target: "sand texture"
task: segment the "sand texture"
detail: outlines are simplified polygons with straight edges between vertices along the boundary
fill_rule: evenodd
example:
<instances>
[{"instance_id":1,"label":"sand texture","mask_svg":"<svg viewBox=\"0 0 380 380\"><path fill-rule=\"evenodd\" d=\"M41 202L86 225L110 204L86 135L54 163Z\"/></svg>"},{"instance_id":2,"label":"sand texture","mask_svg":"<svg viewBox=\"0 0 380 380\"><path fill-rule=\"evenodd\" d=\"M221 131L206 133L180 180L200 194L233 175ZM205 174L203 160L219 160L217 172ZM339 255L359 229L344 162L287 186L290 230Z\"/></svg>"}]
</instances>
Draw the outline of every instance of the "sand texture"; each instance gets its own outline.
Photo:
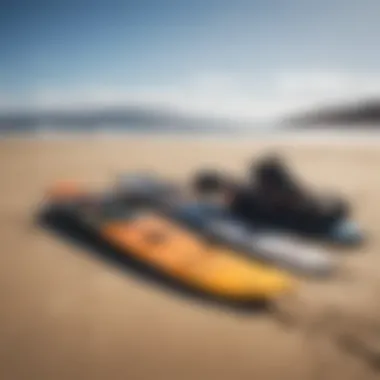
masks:
<instances>
[{"instance_id":1,"label":"sand texture","mask_svg":"<svg viewBox=\"0 0 380 380\"><path fill-rule=\"evenodd\" d=\"M61 141L15 140L0 140L1 199L0 204L0 380L95 380L99 379L126 380L239 380L376 379L380 377L380 304L378 296L380 289L380 145L299 144L246 141L206 141L124 137L120 139ZM340 264L340 272L330 281L301 280L298 302L281 306L289 315L289 320L280 321L272 316L244 313L185 298L105 263L82 251L79 247L71 246L32 224L32 215L46 186L56 179L79 179L100 186L112 180L115 174L129 170L152 169L171 178L183 179L200 166L218 166L240 174L251 158L269 150L283 151L300 175L310 184L330 189L338 189L352 200L355 215L369 235L369 241L364 247L350 251L334 248L333 255Z\"/></svg>"}]
</instances>

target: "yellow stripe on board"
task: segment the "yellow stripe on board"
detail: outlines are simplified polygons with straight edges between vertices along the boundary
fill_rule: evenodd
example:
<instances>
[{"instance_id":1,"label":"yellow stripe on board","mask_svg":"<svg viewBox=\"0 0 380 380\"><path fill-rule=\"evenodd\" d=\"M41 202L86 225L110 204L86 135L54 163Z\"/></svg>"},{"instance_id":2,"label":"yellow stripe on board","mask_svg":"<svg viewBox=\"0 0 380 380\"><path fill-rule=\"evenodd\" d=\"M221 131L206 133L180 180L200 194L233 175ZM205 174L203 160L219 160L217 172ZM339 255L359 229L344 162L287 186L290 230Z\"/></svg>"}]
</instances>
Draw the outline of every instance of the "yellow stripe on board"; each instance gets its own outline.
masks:
<instances>
[{"instance_id":1,"label":"yellow stripe on board","mask_svg":"<svg viewBox=\"0 0 380 380\"><path fill-rule=\"evenodd\" d=\"M239 255L234 251L213 245L209 245L189 231L157 215L152 214L146 217L130 221L121 221L106 223L102 231L103 236L139 259L149 263L158 269L191 285L215 294L237 298L270 298L276 296L280 293L293 289L294 285L293 280L283 272Z\"/></svg>"}]
</instances>

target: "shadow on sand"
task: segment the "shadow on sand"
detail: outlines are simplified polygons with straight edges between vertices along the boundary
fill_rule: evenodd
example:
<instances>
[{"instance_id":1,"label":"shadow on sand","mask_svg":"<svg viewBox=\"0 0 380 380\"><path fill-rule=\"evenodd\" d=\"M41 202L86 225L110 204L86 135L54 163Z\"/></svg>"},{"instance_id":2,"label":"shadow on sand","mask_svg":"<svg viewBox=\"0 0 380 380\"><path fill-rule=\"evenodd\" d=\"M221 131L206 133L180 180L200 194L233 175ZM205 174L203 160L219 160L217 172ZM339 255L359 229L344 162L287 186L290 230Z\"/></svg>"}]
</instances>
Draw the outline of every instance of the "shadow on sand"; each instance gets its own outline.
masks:
<instances>
[{"instance_id":1,"label":"shadow on sand","mask_svg":"<svg viewBox=\"0 0 380 380\"><path fill-rule=\"evenodd\" d=\"M68 215L55 211L50 210L37 214L35 221L38 225L55 234L67 241L82 247L86 251L96 256L97 258L117 266L121 270L149 281L153 286L158 285L174 294L199 302L204 305L214 306L243 314L251 314L260 315L271 310L269 303L265 300L236 301L226 298L207 293L189 286L178 280L155 269L155 268L136 259L132 256L120 251L102 238L92 230L85 226L80 224Z\"/></svg>"}]
</instances>

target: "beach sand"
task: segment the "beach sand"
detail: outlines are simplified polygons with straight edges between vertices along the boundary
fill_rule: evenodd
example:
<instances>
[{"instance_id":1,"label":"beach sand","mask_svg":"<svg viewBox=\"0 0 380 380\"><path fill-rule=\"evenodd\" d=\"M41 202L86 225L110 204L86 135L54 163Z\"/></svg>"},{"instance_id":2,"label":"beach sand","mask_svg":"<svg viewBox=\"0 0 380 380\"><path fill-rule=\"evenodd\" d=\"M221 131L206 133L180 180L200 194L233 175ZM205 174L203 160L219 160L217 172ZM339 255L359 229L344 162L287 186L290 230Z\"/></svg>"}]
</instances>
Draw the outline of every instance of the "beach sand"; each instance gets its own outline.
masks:
<instances>
[{"instance_id":1,"label":"beach sand","mask_svg":"<svg viewBox=\"0 0 380 380\"><path fill-rule=\"evenodd\" d=\"M380 291L380 145L298 144L264 141L215 140L132 137L119 139L50 141L11 139L0 141L1 198L0 203L0 379L5 380L66 380L106 379L151 380L300 379L374 379L380 376L376 364L379 360L380 306L377 296ZM32 224L32 215L46 186L56 179L77 179L98 187L111 181L116 173L131 170L149 169L173 178L183 179L199 167L218 166L237 173L242 172L251 158L269 150L278 150L286 155L297 172L310 184L333 190L338 189L352 200L356 219L362 224L369 236L366 246L352 251L333 249L334 255L341 268L336 277L328 281L301 280L298 302L281 305L291 316L291 324L283 323L271 315L245 314L184 298L97 260L77 247L71 246Z\"/></svg>"}]
</instances>

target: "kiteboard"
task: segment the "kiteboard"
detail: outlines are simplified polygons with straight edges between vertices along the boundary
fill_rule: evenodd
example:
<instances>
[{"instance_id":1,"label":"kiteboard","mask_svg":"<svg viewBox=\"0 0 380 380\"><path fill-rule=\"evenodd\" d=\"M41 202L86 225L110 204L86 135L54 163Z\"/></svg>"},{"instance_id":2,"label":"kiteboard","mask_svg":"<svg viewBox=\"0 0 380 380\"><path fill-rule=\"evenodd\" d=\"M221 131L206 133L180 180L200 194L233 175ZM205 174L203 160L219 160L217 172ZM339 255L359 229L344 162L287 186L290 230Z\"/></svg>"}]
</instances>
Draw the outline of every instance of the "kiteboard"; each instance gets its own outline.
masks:
<instances>
[{"instance_id":1,"label":"kiteboard","mask_svg":"<svg viewBox=\"0 0 380 380\"><path fill-rule=\"evenodd\" d=\"M255 259L269 263L296 273L315 276L325 276L331 274L335 268L335 264L332 258L327 251L313 244L304 242L297 237L287 233L265 229L253 226L235 218L224 207L201 203L182 203L184 204L172 206L168 211L174 218L200 233L211 237L219 242L232 248L238 252L242 252Z\"/></svg>"},{"instance_id":2,"label":"kiteboard","mask_svg":"<svg viewBox=\"0 0 380 380\"><path fill-rule=\"evenodd\" d=\"M108 194L84 197L83 191L78 192L78 201L75 197L75 192L71 186L66 199L63 192L57 191L50 192L50 198L45 206L45 210L58 207L61 213L69 214L73 224L84 225L91 230L102 240L110 244L122 255L130 256L189 286L210 294L239 301L271 300L282 294L292 291L295 285L292 277L286 273L264 263L256 262L238 254L231 249L204 238L163 215L149 208L142 208L140 204L128 203L125 199L121 202Z\"/></svg>"}]
</instances>

